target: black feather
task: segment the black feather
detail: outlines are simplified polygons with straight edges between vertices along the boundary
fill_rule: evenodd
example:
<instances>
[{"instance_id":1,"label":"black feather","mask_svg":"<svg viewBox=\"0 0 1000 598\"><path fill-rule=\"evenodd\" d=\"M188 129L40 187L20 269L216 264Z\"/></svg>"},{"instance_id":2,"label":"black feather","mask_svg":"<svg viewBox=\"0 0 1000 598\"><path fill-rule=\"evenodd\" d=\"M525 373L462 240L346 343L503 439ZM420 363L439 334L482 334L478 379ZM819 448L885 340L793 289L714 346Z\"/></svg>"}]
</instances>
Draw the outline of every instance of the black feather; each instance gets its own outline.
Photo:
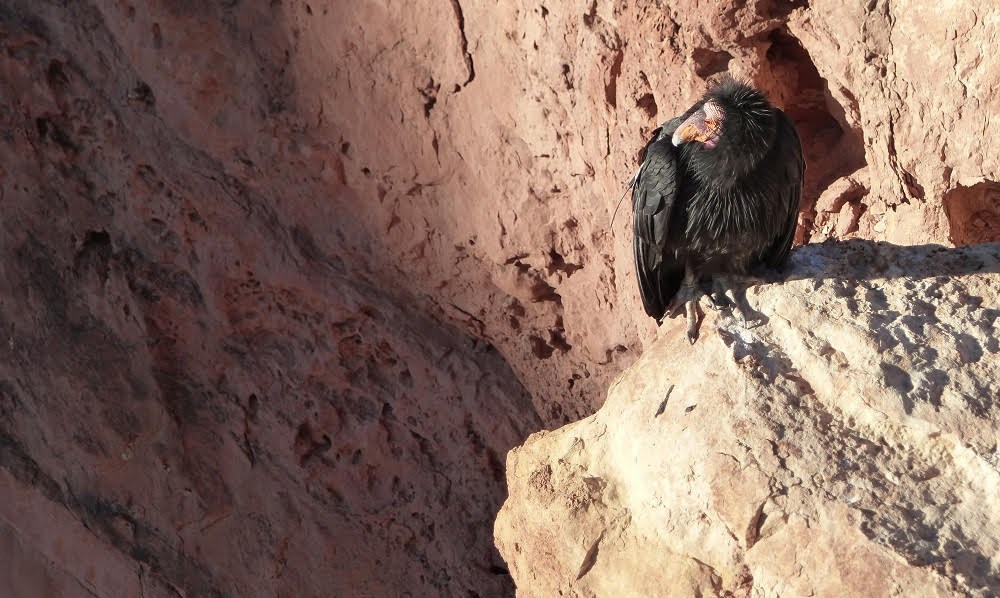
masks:
<instances>
[{"instance_id":1,"label":"black feather","mask_svg":"<svg viewBox=\"0 0 1000 598\"><path fill-rule=\"evenodd\" d=\"M659 320L683 281L686 266L702 279L718 274L742 274L760 263L778 267L787 257L795 230L805 166L796 129L782 111L772 106L763 94L747 84L730 79L710 89L706 95L682 115L657 128L644 150L640 168L632 182L634 259L645 312ZM670 139L685 119L704 109L707 101L724 114L715 148L691 141L675 147Z\"/></svg>"}]
</instances>

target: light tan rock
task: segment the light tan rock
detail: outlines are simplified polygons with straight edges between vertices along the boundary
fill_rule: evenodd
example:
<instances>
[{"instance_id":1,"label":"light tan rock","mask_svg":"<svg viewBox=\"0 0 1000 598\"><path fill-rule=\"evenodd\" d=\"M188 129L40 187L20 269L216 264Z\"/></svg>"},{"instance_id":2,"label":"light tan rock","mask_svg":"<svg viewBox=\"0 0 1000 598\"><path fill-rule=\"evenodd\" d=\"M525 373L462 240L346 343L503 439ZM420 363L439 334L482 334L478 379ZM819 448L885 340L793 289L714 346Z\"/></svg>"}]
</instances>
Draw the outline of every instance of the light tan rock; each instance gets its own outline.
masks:
<instances>
[{"instance_id":1,"label":"light tan rock","mask_svg":"<svg viewBox=\"0 0 1000 598\"><path fill-rule=\"evenodd\" d=\"M900 243L919 243L928 240L964 243L1000 240L1000 229L991 226L988 234L965 235L966 217L958 211L946 215L941 202L951 192L981 184L994 185L1000 178L1000 161L990 147L1000 128L1000 77L983 68L982 48L995 44L1000 37L1000 9L993 3L941 4L919 0L857 4L822 0L809 3L809 9L793 12L788 21L788 30L807 51L826 86L831 111L844 129L863 135L864 153L870 174L871 192L864 201L872 209L860 219L860 235ZM896 215L897 226L880 231L874 229L877 217L886 208L901 212ZM1000 215L1000 203L990 203L989 214Z\"/></svg>"},{"instance_id":2,"label":"light tan rock","mask_svg":"<svg viewBox=\"0 0 1000 598\"><path fill-rule=\"evenodd\" d=\"M697 344L689 346L680 326L672 328L610 387L606 403L595 415L555 430L536 433L508 455L508 497L494 527L497 545L510 566L520 596L908 596L995 595L1000 589L1000 400L1000 313L990 299L1000 293L1000 244L950 250L935 246L902 247L863 240L805 246L794 252L787 282L760 286L746 297L769 321L747 330L728 316L709 316Z\"/></svg>"}]
</instances>

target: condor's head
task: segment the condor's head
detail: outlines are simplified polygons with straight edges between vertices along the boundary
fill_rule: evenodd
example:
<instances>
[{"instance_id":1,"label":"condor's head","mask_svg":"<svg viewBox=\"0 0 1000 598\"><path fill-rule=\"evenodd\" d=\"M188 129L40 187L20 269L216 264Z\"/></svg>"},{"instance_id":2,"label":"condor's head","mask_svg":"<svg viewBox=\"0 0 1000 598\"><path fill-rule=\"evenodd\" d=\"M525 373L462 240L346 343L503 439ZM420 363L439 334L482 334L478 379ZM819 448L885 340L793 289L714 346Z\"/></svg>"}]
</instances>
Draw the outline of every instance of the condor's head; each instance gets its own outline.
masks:
<instances>
[{"instance_id":1,"label":"condor's head","mask_svg":"<svg viewBox=\"0 0 1000 598\"><path fill-rule=\"evenodd\" d=\"M774 109L764 94L746 83L730 79L726 80L710 89L690 114L675 130L672 139L673 146L683 146L681 150L688 154L691 165L699 176L722 181L734 179L754 170L768 152L776 136L777 121Z\"/></svg>"}]
</instances>

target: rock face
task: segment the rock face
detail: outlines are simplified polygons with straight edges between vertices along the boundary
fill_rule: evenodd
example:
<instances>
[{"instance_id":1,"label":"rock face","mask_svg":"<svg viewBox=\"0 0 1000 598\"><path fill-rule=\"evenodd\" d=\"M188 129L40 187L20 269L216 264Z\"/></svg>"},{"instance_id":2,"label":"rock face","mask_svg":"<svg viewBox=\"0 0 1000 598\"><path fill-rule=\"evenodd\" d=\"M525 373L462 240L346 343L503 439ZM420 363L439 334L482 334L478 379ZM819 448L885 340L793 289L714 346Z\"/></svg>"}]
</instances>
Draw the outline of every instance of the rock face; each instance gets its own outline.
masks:
<instances>
[{"instance_id":1,"label":"rock face","mask_svg":"<svg viewBox=\"0 0 1000 598\"><path fill-rule=\"evenodd\" d=\"M996 595L1000 590L1000 403L995 392L1000 385L1000 312L990 298L1000 293L1000 243L956 250L932 246L902 247L862 240L799 247L785 283L761 286L747 298L769 321L748 331L726 316L709 318L696 345L689 347L680 326L663 337L613 384L606 403L595 415L553 431L536 433L508 456L508 498L498 518L494 534L522 596L897 596Z\"/></svg>"},{"instance_id":2,"label":"rock face","mask_svg":"<svg viewBox=\"0 0 1000 598\"><path fill-rule=\"evenodd\" d=\"M810 162L800 240L852 237L961 244L997 240L1000 172L989 142L1000 134L998 76L980 50L996 45L996 8L964 5L944 9L914 0L863 3L730 1L524 3L416 2L96 0L6 0L0 4L0 453L0 543L6 556L0 594L195 595L503 595L513 587L488 537L490 522L503 497L502 454L530 432L590 414L600 405L608 385L655 337L655 325L642 314L632 270L626 206L612 229L611 215L648 132L698 97L708 78L725 71L754 78L798 123Z\"/></svg>"},{"instance_id":3,"label":"rock face","mask_svg":"<svg viewBox=\"0 0 1000 598\"><path fill-rule=\"evenodd\" d=\"M365 238L320 199L251 171L280 172L278 157L266 165L246 160L242 178L160 115L186 116L176 97L145 84L96 8L73 2L69 8L30 3L32 11L0 8L1 111L0 326L0 596L295 596L504 595L513 589L491 540L490 525L503 497L502 455L541 423L526 392L496 350L432 316L408 290L390 288L357 244ZM307 161L293 134L261 140ZM334 198L345 193L335 179L324 184ZM293 161L283 167L309 177L309 168Z\"/></svg>"},{"instance_id":4,"label":"rock face","mask_svg":"<svg viewBox=\"0 0 1000 598\"><path fill-rule=\"evenodd\" d=\"M340 141L345 184L369 199L361 216L392 256L442 310L496 346L531 391L540 414L552 425L587 415L599 406L607 386L655 336L653 322L642 314L632 267L627 205L611 228L613 206L637 164L637 155L653 127L686 109L705 89L705 80L726 71L755 80L791 117L800 129L808 165L799 241L859 237L903 244L932 242L962 244L1000 240L1000 161L990 143L1000 136L1000 75L981 54L1000 39L998 9L990 3L954 4L942 9L925 0L846 2L839 0L793 1L552 2L446 3L425 0L411 3L335 3L328 14L313 4L312 15L286 2L288 16L303 33L292 59L301 99L316 116L309 130Z\"/></svg>"}]
</instances>

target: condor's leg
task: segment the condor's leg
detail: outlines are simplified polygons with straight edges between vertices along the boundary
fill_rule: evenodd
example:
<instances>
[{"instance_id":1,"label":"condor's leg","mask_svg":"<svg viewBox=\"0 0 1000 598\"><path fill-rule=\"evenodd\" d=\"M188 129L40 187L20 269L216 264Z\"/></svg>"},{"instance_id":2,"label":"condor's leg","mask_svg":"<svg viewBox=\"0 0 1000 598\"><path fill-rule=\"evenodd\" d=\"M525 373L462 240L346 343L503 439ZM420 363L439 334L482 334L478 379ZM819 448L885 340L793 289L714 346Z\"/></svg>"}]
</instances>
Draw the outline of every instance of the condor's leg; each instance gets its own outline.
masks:
<instances>
[{"instance_id":1,"label":"condor's leg","mask_svg":"<svg viewBox=\"0 0 1000 598\"><path fill-rule=\"evenodd\" d=\"M687 325L687 336L690 343L694 344L698 338L700 321L699 300L704 294L699 285L698 275L689 261L685 269L685 275L680 288L665 312L672 317L678 315L683 307L685 312Z\"/></svg>"},{"instance_id":2,"label":"condor's leg","mask_svg":"<svg viewBox=\"0 0 1000 598\"><path fill-rule=\"evenodd\" d=\"M746 300L745 292L748 287L764 283L762 278L739 274L716 274L712 280L712 291L709 297L712 307L719 310L729 308L738 316L745 328L752 328L765 323L766 317L750 308Z\"/></svg>"}]
</instances>

